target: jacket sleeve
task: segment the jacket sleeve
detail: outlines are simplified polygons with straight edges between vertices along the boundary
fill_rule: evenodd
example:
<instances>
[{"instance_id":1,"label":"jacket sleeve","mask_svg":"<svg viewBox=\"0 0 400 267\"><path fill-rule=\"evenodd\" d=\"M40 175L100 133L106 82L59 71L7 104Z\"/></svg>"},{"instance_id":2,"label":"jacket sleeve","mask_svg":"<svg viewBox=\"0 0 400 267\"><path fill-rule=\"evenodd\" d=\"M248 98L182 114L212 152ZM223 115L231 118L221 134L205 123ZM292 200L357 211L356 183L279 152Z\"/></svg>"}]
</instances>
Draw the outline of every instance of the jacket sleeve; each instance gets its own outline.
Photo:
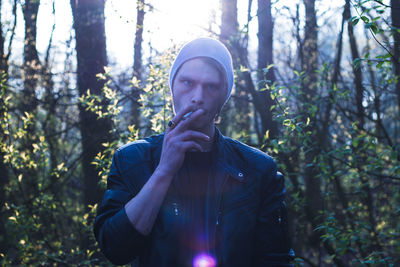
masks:
<instances>
[{"instance_id":1,"label":"jacket sleeve","mask_svg":"<svg viewBox=\"0 0 400 267\"><path fill-rule=\"evenodd\" d=\"M129 191L127 186L124 182L120 170L118 162L118 149L113 156L112 164L107 181L107 188L102 201L98 209L94 225L94 234L101 250L106 257L114 264L126 264L130 262L140 254L147 237L137 231L130 222L125 211L124 205L134 196Z\"/></svg>"},{"instance_id":2,"label":"jacket sleeve","mask_svg":"<svg viewBox=\"0 0 400 267\"><path fill-rule=\"evenodd\" d=\"M262 198L261 207L257 218L256 239L255 249L256 249L256 266L294 266L290 263L294 258L294 252L291 247L291 243L287 218L287 212L284 197L286 193L284 182L284 178L282 174L276 171L276 164L274 163L268 174L268 177L264 177L262 191Z\"/></svg>"}]
</instances>

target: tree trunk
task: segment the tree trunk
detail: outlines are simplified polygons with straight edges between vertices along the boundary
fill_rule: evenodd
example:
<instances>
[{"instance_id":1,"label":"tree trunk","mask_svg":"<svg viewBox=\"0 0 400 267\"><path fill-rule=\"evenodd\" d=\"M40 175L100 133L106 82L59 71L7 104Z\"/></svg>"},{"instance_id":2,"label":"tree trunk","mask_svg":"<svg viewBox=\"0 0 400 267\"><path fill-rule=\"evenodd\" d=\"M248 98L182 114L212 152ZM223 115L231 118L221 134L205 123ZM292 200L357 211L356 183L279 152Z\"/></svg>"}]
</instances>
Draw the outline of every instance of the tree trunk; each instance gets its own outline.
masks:
<instances>
[{"instance_id":1,"label":"tree trunk","mask_svg":"<svg viewBox=\"0 0 400 267\"><path fill-rule=\"evenodd\" d=\"M71 0L71 4L73 15L76 42L77 62L78 87L80 95L84 95L88 89L92 94L101 96L104 81L100 81L96 78L96 74L100 73L104 73L104 68L107 64L105 31L104 24L104 0ZM102 144L111 140L111 119L97 119L96 115L90 111L86 111L84 106L79 105L80 117L80 128L82 139L82 149L83 153L82 160L82 166L84 178L84 199L86 205L97 203L101 198L102 193L98 187L99 177L95 166L91 164L97 153L103 149Z\"/></svg>"},{"instance_id":2,"label":"tree trunk","mask_svg":"<svg viewBox=\"0 0 400 267\"><path fill-rule=\"evenodd\" d=\"M360 67L355 67L353 63L352 67L354 76L354 82L356 90L356 105L357 109L358 125L359 129L364 129L364 110L362 102L363 102L363 97L364 89L362 83L362 73ZM360 58L359 54L356 40L354 34L352 22L348 22L348 32L351 51L352 59L353 61ZM349 19L351 16L350 5L350 1L346 0L346 19Z\"/></svg>"},{"instance_id":3,"label":"tree trunk","mask_svg":"<svg viewBox=\"0 0 400 267\"><path fill-rule=\"evenodd\" d=\"M313 218L314 223L318 223L315 219L319 215L318 211L322 210L321 181L317 176L318 174L317 166L313 163L320 150L319 144L315 144L315 140L318 140L317 129L315 118L311 112L311 108L315 103L314 97L317 92L317 86L318 78L317 74L318 64L317 28L315 8L315 0L304 0L306 14L306 18L303 54L307 55L304 59L302 68L305 73L305 77L303 81L302 90L302 98L303 106L301 111L304 122L309 116L312 123L305 129L311 131L309 147L305 153L305 176L306 188L307 202L310 218Z\"/></svg>"},{"instance_id":4,"label":"tree trunk","mask_svg":"<svg viewBox=\"0 0 400 267\"><path fill-rule=\"evenodd\" d=\"M4 161L4 155L0 150L0 208L3 208L6 201L5 187L9 180L9 176L8 169ZM3 75L7 75L7 66L5 58L4 43L5 42L2 29L3 27L1 15L2 8L2 1L0 0L0 51L1 55L0 64L0 78L2 79ZM0 238L0 253L6 254L7 248L8 250L7 233L5 227L6 222L7 218L2 213L0 216L0 233L4 233ZM4 104L3 97L0 93L0 117L3 117L4 109ZM0 143L6 142L6 136L1 130L0 137ZM3 88L0 89L0 91L3 91ZM5 85L1 84L1 87Z\"/></svg>"},{"instance_id":5,"label":"tree trunk","mask_svg":"<svg viewBox=\"0 0 400 267\"><path fill-rule=\"evenodd\" d=\"M54 171L57 167L59 163L60 143L56 132L58 131L57 127L59 126L56 115L57 113L57 109L58 99L55 94L54 89L54 84L53 77L49 60L51 51L54 31L56 26L54 21L52 28L51 34L47 48L45 57L42 68L42 76L43 88L45 89L44 102L43 108L46 110L46 118L43 123L43 128L48 146L50 158L50 169ZM57 176L51 171L50 178L50 187L56 199L59 199L60 197L57 193L56 185L58 180ZM53 12L55 12L54 5L53 7Z\"/></svg>"},{"instance_id":6,"label":"tree trunk","mask_svg":"<svg viewBox=\"0 0 400 267\"><path fill-rule=\"evenodd\" d=\"M262 124L261 131L271 130L270 126L272 121L271 119L270 104L268 104L266 97L260 96L260 93L255 86L249 70L250 67L247 56L248 55L247 46L242 46L238 30L236 1L223 0L221 1L222 7L221 40L225 43L232 53L234 66L237 71L237 77L236 89L237 93L233 96L236 100L235 105L239 114L243 114L241 118L239 118L239 126L243 129L249 129L250 126L248 122L249 108L247 103L250 95L251 95L253 104L255 108L260 115L261 123ZM248 70L243 70L239 71L241 67L243 67ZM244 123L240 123L241 120Z\"/></svg>"},{"instance_id":7,"label":"tree trunk","mask_svg":"<svg viewBox=\"0 0 400 267\"><path fill-rule=\"evenodd\" d=\"M22 151L26 151L33 156L33 145L37 140L35 130L36 121L35 117L37 112L38 102L35 93L41 68L36 47L37 27L37 17L40 1L36 0L26 0L22 7L25 25L24 47L23 60L23 86L22 97L20 103L20 108L21 114L27 113L33 116L33 121L27 127L27 133L22 142ZM31 197L38 194L37 177L36 169L26 168L23 172L23 176L26 182L26 192Z\"/></svg>"},{"instance_id":8,"label":"tree trunk","mask_svg":"<svg viewBox=\"0 0 400 267\"><path fill-rule=\"evenodd\" d=\"M133 75L137 80L142 81L142 50L144 19L145 12L144 9L145 4L144 0L137 0L137 13L136 30L134 46L134 54L133 71ZM140 111L139 109L140 105L138 101L140 96L140 87L132 86L132 101L133 99L132 108L132 124L136 125L137 129L140 125Z\"/></svg>"},{"instance_id":9,"label":"tree trunk","mask_svg":"<svg viewBox=\"0 0 400 267\"><path fill-rule=\"evenodd\" d=\"M391 0L391 13L393 32L394 45L393 46L394 58L393 56L394 70L395 74L398 78L397 82L396 83L396 92L398 100L398 111L400 116L400 35L399 31L400 27L400 1L398 0Z\"/></svg>"},{"instance_id":10,"label":"tree trunk","mask_svg":"<svg viewBox=\"0 0 400 267\"><path fill-rule=\"evenodd\" d=\"M221 30L220 37L223 42L229 47L233 45L233 41L237 38L238 32L237 8L237 0L221 0L221 8L222 12L221 17ZM231 51L233 58L234 56L233 61L237 61L237 58L235 58L236 54L234 55L233 56L233 51Z\"/></svg>"},{"instance_id":11,"label":"tree trunk","mask_svg":"<svg viewBox=\"0 0 400 267\"><path fill-rule=\"evenodd\" d=\"M238 29L237 8L237 0L222 0L221 3L222 12L221 17L221 30L220 39L229 49L232 55L234 69L238 70L237 71L238 78L235 85L235 90L233 91L232 98L234 102L235 110L234 119L237 123L238 129L238 133L243 136L246 136L250 130L250 122L249 118L250 114L249 100L248 91L246 90L247 84L243 85L244 76L242 72L238 71L241 66L248 67L247 60L247 46L240 43L242 42ZM249 141L246 137L244 141Z\"/></svg>"},{"instance_id":12,"label":"tree trunk","mask_svg":"<svg viewBox=\"0 0 400 267\"><path fill-rule=\"evenodd\" d=\"M313 229L322 223L322 218L319 212L323 210L323 199L321 191L321 178L317 176L320 172L316 163L318 155L322 149L316 117L312 110L316 103L315 97L317 94L318 84L318 47L317 43L318 32L316 19L315 0L304 0L306 21L305 26L305 30L303 46L303 63L302 68L305 74L302 83L302 90L300 94L300 100L302 104L300 112L303 121L310 119L310 124L304 128L304 132L310 133L305 144L304 158L305 174L305 183L306 203L305 210L308 221L311 223ZM310 241L310 244L319 246L319 233L314 232ZM330 255L334 254L333 250L325 241L323 245Z\"/></svg>"},{"instance_id":13,"label":"tree trunk","mask_svg":"<svg viewBox=\"0 0 400 267\"><path fill-rule=\"evenodd\" d=\"M23 6L23 12L25 24L24 56L24 75L23 80L24 86L22 104L22 110L30 113L35 111L38 105L37 100L35 94L35 89L37 84L40 65L36 48L36 42L37 28L36 28L38 8L39 8L40 1L34 0L27 0ZM30 134L34 133L32 128Z\"/></svg>"},{"instance_id":14,"label":"tree trunk","mask_svg":"<svg viewBox=\"0 0 400 267\"><path fill-rule=\"evenodd\" d=\"M276 80L274 70L274 66L268 70L265 69L270 65L273 64L273 23L271 11L271 0L258 0L258 8L257 12L258 20L258 66L257 64L258 71L259 89L266 88L266 86L271 86ZM263 136L268 129L269 131L269 138L276 138L278 129L277 127L277 123L272 120L272 114L271 107L275 104L271 97L271 90L265 90L258 93L265 104L265 118L262 122L262 127L261 131Z\"/></svg>"}]
</instances>

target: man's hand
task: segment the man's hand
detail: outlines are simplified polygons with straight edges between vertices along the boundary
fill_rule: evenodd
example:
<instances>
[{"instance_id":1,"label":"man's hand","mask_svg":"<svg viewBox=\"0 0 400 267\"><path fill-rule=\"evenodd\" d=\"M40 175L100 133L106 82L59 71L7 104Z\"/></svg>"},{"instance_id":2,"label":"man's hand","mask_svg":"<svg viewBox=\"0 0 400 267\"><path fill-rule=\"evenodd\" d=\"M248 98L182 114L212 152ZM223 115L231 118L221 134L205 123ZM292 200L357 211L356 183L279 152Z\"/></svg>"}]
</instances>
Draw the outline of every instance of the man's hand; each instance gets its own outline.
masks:
<instances>
[{"instance_id":1,"label":"man's hand","mask_svg":"<svg viewBox=\"0 0 400 267\"><path fill-rule=\"evenodd\" d=\"M200 109L192 111L192 107L188 106L179 112L178 112L173 119L173 126L168 128L165 134L161 155L159 164L156 170L167 176L173 177L177 172L183 163L185 154L186 151L195 150L202 151L202 148L197 141L209 141L210 137L203 133L198 131L191 130L190 127L200 116L204 114L204 110ZM191 111L193 112L188 116L184 116Z\"/></svg>"},{"instance_id":2,"label":"man's hand","mask_svg":"<svg viewBox=\"0 0 400 267\"><path fill-rule=\"evenodd\" d=\"M191 130L190 127L205 111L201 109L194 111L190 106L177 113L173 120L173 125L166 131L159 164L155 171L137 195L130 200L125 206L125 210L129 220L134 227L143 235L149 234L153 226L163 200L170 184L173 178L183 163L186 151L193 150L203 151L198 141L208 141L211 139L207 135L198 131ZM190 116L183 117L190 111L193 111Z\"/></svg>"}]
</instances>

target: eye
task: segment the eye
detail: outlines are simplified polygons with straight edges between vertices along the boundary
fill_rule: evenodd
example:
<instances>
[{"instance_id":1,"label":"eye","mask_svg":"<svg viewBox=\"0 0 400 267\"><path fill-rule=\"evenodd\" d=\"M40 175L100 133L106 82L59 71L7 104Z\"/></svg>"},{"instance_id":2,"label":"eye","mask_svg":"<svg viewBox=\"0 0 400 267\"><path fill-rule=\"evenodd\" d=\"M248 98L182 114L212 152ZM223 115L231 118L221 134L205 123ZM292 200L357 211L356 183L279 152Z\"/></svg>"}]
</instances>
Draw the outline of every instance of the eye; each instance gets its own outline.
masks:
<instances>
[{"instance_id":1,"label":"eye","mask_svg":"<svg viewBox=\"0 0 400 267\"><path fill-rule=\"evenodd\" d=\"M211 84L206 84L205 87L206 89L213 90L218 90L219 88L220 87L216 84L210 83Z\"/></svg>"},{"instance_id":2,"label":"eye","mask_svg":"<svg viewBox=\"0 0 400 267\"><path fill-rule=\"evenodd\" d=\"M187 86L192 86L193 84L193 82L189 80L183 80L183 84Z\"/></svg>"}]
</instances>

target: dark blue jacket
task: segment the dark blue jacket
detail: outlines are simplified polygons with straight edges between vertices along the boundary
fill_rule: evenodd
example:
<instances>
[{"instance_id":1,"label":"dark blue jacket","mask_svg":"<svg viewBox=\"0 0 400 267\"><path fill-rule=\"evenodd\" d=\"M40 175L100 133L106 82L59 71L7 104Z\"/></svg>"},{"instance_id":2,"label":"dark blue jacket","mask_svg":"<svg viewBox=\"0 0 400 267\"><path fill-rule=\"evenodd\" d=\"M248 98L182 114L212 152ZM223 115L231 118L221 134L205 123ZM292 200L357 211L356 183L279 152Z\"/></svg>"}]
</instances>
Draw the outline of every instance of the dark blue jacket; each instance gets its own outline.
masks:
<instances>
[{"instance_id":1,"label":"dark blue jacket","mask_svg":"<svg viewBox=\"0 0 400 267\"><path fill-rule=\"evenodd\" d=\"M216 222L207 230L215 245L212 249L219 266L289 266L294 254L291 248L284 197L286 193L283 176L277 172L275 161L266 154L235 140L223 136L216 129L216 137L213 171L215 182L216 198L208 202L209 220ZM104 255L114 264L126 264L135 260L139 266L179 266L174 244L179 228L175 225L180 216L186 216L180 209L179 188L173 181L163 203L151 233L146 236L139 233L131 224L125 212L124 205L137 194L152 174L159 162L163 138L163 134L128 144L120 148L115 152L107 183L107 187L94 224L94 233Z\"/></svg>"}]
</instances>

